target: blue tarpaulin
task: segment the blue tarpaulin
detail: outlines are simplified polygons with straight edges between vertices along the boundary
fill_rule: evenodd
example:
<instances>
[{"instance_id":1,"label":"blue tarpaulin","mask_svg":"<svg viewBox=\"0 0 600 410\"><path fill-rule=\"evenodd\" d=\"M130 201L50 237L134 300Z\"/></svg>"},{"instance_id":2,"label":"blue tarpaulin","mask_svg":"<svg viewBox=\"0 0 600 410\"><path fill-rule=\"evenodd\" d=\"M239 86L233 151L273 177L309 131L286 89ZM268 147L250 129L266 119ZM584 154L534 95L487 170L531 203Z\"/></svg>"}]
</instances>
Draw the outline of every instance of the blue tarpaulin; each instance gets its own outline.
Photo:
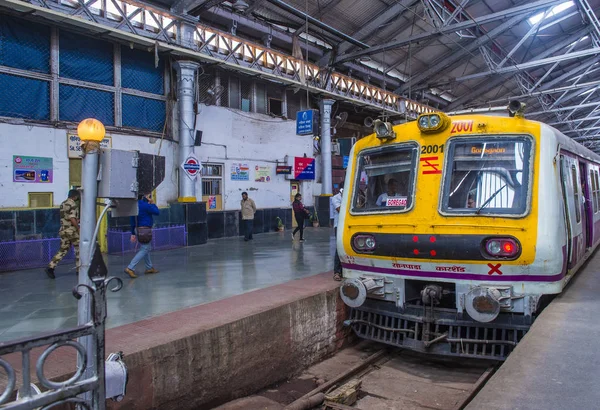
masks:
<instances>
[{"instance_id":1,"label":"blue tarpaulin","mask_svg":"<svg viewBox=\"0 0 600 410\"><path fill-rule=\"evenodd\" d=\"M50 67L49 63L50 57L50 28L45 26L30 22L25 21L11 16L0 15L0 65L39 72L49 73Z\"/></svg>"},{"instance_id":2,"label":"blue tarpaulin","mask_svg":"<svg viewBox=\"0 0 600 410\"><path fill-rule=\"evenodd\" d=\"M154 53L144 51L136 49L131 49L127 47L121 47L121 79L123 87L163 95L164 93L164 60L159 60L158 68L155 68L155 57Z\"/></svg>"},{"instance_id":3,"label":"blue tarpaulin","mask_svg":"<svg viewBox=\"0 0 600 410\"><path fill-rule=\"evenodd\" d=\"M113 60L114 56L113 51L113 46L111 43L72 33L61 30L59 40L60 60L60 77L69 78L84 81L107 85L114 85Z\"/></svg>"},{"instance_id":4,"label":"blue tarpaulin","mask_svg":"<svg viewBox=\"0 0 600 410\"><path fill-rule=\"evenodd\" d=\"M84 119L89 118L96 118L105 125L114 125L114 93L91 89L64 85L60 85L59 92L59 117L61 121L68 121L79 122Z\"/></svg>"},{"instance_id":5,"label":"blue tarpaulin","mask_svg":"<svg viewBox=\"0 0 600 410\"><path fill-rule=\"evenodd\" d=\"M140 128L161 132L164 126L166 109L164 101L157 100L131 95L123 94L122 99L123 126L127 127Z\"/></svg>"},{"instance_id":6,"label":"blue tarpaulin","mask_svg":"<svg viewBox=\"0 0 600 410\"><path fill-rule=\"evenodd\" d=\"M2 98L0 98L0 116L23 118L37 120L50 120L49 93L49 82L41 80L37 80L6 74L0 74L0 90L2 90Z\"/></svg>"}]
</instances>

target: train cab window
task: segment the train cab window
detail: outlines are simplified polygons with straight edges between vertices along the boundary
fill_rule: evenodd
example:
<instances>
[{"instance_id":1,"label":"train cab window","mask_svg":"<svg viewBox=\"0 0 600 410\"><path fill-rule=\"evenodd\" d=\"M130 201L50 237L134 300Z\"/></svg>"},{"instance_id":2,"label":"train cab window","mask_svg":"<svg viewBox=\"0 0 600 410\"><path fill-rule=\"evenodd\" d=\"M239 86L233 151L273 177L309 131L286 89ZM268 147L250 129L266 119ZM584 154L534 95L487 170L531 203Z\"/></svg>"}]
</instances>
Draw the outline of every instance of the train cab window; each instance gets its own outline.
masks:
<instances>
[{"instance_id":1,"label":"train cab window","mask_svg":"<svg viewBox=\"0 0 600 410\"><path fill-rule=\"evenodd\" d=\"M418 148L416 144L402 144L398 145L362 151L358 158L357 178L353 196L352 211L368 213L386 211L401 212L409 210L412 206Z\"/></svg>"},{"instance_id":2,"label":"train cab window","mask_svg":"<svg viewBox=\"0 0 600 410\"><path fill-rule=\"evenodd\" d=\"M532 159L532 143L530 139L525 137L490 137L477 139L456 138L449 142L441 208L442 212L469 215L501 214L512 215L523 215L527 212L530 174Z\"/></svg>"}]
</instances>

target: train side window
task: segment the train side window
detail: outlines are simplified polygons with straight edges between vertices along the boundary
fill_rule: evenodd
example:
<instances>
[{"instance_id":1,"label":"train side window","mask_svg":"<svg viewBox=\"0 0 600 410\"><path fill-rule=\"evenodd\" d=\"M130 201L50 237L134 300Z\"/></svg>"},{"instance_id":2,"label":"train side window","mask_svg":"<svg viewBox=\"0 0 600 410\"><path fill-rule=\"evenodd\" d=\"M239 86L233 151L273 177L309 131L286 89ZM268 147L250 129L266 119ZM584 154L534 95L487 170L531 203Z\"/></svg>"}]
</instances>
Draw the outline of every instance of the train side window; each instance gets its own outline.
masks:
<instances>
[{"instance_id":1,"label":"train side window","mask_svg":"<svg viewBox=\"0 0 600 410\"><path fill-rule=\"evenodd\" d=\"M417 144L400 144L362 151L358 158L357 178L353 195L352 212L369 212L392 211L401 212L409 210L412 206L415 178L417 166L416 162L418 151Z\"/></svg>"},{"instance_id":2,"label":"train side window","mask_svg":"<svg viewBox=\"0 0 600 410\"><path fill-rule=\"evenodd\" d=\"M530 194L530 176L532 160L532 141L525 137L501 137L491 136L475 140L462 138L453 139L449 142L441 205L441 212L469 215L501 214L514 215L524 215L527 210L528 199Z\"/></svg>"},{"instance_id":3,"label":"train side window","mask_svg":"<svg viewBox=\"0 0 600 410\"><path fill-rule=\"evenodd\" d=\"M571 169L574 197L575 207L574 205L576 216L576 222L579 223L581 219L580 208L581 203L580 205L579 189L578 187L579 185L577 177L577 169L575 165L572 165Z\"/></svg>"}]
</instances>

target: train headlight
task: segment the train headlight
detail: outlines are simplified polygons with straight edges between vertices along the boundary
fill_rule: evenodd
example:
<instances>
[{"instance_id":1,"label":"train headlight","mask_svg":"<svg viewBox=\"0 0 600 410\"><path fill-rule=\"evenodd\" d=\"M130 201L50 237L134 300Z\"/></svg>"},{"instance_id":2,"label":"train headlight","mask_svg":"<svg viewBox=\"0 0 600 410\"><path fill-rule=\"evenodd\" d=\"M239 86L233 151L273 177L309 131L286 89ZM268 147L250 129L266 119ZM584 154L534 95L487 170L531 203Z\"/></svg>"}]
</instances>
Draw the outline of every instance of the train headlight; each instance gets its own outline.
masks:
<instances>
[{"instance_id":1,"label":"train headlight","mask_svg":"<svg viewBox=\"0 0 600 410\"><path fill-rule=\"evenodd\" d=\"M436 113L432 114L431 113L427 114L421 114L418 118L417 123L420 130L425 133L437 132L441 131L447 127L450 123L449 117L442 113Z\"/></svg>"},{"instance_id":2,"label":"train headlight","mask_svg":"<svg viewBox=\"0 0 600 410\"><path fill-rule=\"evenodd\" d=\"M490 238L484 241L484 256L494 258L506 258L510 259L515 258L519 255L521 250L518 241L512 238Z\"/></svg>"},{"instance_id":3,"label":"train headlight","mask_svg":"<svg viewBox=\"0 0 600 410\"><path fill-rule=\"evenodd\" d=\"M397 134L393 131L393 127L391 123L387 122L377 119L373 123L374 130L376 134L377 138L384 140L395 139Z\"/></svg>"},{"instance_id":4,"label":"train headlight","mask_svg":"<svg viewBox=\"0 0 600 410\"><path fill-rule=\"evenodd\" d=\"M360 235L355 235L352 241L352 246L355 251L360 253L371 252L375 249L376 245L376 241L374 237L370 235L362 234L358 234Z\"/></svg>"}]
</instances>

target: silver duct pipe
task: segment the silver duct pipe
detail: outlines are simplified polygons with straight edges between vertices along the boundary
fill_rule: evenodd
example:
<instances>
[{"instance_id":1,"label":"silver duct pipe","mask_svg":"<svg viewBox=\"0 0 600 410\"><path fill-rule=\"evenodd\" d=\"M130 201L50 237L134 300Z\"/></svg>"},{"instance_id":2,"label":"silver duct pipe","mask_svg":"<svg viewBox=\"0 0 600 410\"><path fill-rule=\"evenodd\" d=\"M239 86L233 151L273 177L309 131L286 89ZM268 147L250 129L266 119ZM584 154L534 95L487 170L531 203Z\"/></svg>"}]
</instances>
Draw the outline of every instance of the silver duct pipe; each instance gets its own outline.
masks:
<instances>
[{"instance_id":1,"label":"silver duct pipe","mask_svg":"<svg viewBox=\"0 0 600 410\"><path fill-rule=\"evenodd\" d=\"M195 113L194 109L195 97L196 71L199 67L198 63L190 61L176 61L175 66L178 76L177 100L178 99L179 160L178 164L182 164L194 150L194 135ZM184 175L183 170L179 169L179 202L197 202L196 198L195 181Z\"/></svg>"},{"instance_id":2,"label":"silver duct pipe","mask_svg":"<svg viewBox=\"0 0 600 410\"><path fill-rule=\"evenodd\" d=\"M323 171L322 176L322 189L321 194L325 196L332 195L332 175L331 130L331 116L332 106L335 101L330 99L323 99L320 104L321 128L321 151Z\"/></svg>"}]
</instances>

